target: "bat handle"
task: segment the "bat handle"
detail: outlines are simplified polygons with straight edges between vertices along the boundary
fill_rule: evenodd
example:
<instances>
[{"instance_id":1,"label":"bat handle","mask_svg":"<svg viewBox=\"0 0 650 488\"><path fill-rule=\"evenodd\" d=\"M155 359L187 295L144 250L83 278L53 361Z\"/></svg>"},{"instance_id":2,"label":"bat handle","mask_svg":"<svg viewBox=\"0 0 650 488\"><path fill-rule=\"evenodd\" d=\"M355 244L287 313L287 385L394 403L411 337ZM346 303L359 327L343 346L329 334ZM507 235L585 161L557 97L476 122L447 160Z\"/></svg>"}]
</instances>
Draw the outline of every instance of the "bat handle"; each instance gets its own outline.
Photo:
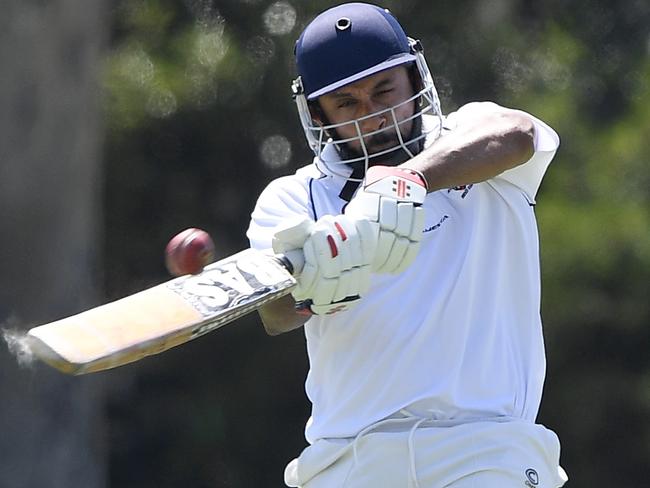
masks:
<instances>
[{"instance_id":1,"label":"bat handle","mask_svg":"<svg viewBox=\"0 0 650 488\"><path fill-rule=\"evenodd\" d=\"M303 250L299 249L295 249L276 256L280 262L292 275L297 276L302 272L305 263Z\"/></svg>"}]
</instances>

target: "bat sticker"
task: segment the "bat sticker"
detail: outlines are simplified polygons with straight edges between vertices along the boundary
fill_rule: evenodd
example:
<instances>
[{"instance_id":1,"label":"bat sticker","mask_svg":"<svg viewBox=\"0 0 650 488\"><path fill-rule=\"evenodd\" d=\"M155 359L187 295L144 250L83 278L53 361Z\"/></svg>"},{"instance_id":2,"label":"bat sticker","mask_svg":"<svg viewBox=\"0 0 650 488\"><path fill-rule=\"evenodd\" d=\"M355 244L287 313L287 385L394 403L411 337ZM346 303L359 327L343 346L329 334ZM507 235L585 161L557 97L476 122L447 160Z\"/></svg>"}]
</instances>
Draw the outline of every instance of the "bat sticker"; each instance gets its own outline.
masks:
<instances>
[{"instance_id":1,"label":"bat sticker","mask_svg":"<svg viewBox=\"0 0 650 488\"><path fill-rule=\"evenodd\" d=\"M276 293L284 290L295 282L280 265L267 257L256 254L243 252L235 256L230 260L223 260L206 267L200 275L189 275L169 282L167 286L179 295L205 318L218 317L221 311L243 309L248 312L247 304L259 305L259 298L265 296L272 297ZM204 323L193 332L193 336L201 335L211 330L219 324Z\"/></svg>"}]
</instances>

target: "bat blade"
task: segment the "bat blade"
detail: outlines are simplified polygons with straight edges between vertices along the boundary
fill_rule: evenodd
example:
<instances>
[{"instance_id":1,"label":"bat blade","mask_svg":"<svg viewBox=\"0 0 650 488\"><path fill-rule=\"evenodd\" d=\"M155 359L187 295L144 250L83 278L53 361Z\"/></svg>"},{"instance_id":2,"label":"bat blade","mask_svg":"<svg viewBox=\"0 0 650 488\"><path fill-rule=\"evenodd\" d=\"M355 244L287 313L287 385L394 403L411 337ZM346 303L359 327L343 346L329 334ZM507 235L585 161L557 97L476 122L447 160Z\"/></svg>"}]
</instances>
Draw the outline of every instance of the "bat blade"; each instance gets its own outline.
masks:
<instances>
[{"instance_id":1,"label":"bat blade","mask_svg":"<svg viewBox=\"0 0 650 488\"><path fill-rule=\"evenodd\" d=\"M33 328L27 334L28 342L36 357L53 367L67 374L84 374L117 367L163 351L198 337L229 323L269 302L289 294L297 282L290 272L290 263L259 251L248 249L207 266L201 274L180 277L118 300L63 319Z\"/></svg>"}]
</instances>

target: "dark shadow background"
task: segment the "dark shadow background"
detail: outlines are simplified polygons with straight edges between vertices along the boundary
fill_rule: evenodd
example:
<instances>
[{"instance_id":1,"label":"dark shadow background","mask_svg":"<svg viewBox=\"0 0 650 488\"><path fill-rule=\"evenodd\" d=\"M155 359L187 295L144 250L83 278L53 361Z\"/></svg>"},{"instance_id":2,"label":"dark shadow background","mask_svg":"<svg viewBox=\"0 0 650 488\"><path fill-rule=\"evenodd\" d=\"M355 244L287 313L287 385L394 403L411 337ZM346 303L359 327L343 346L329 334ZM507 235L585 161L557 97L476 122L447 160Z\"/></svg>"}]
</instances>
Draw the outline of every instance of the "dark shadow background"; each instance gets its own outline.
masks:
<instances>
[{"instance_id":1,"label":"dark shadow background","mask_svg":"<svg viewBox=\"0 0 650 488\"><path fill-rule=\"evenodd\" d=\"M8 1L0 17L0 313L3 328L20 330L129 294L167 279L162 251L171 236L185 227L201 227L213 234L221 258L247 247L245 232L257 195L272 178L293 172L311 159L290 95L293 44L305 24L322 9L337 3L257 0ZM574 488L643 487L650 478L650 149L650 4L643 0L539 0L442 1L385 1L411 36L421 38L446 113L471 100L489 100L532 112L552 125L562 137L562 146L541 187L537 208L542 242L543 312L548 352L548 375L539 421L558 432L563 444L562 462ZM192 342L135 364L81 378L67 378L40 365L20 369L12 355L0 350L0 453L0 486L145 488L282 486L283 466L305 446L302 430L310 411L302 387L307 368L302 331L267 338L255 314Z\"/></svg>"}]
</instances>

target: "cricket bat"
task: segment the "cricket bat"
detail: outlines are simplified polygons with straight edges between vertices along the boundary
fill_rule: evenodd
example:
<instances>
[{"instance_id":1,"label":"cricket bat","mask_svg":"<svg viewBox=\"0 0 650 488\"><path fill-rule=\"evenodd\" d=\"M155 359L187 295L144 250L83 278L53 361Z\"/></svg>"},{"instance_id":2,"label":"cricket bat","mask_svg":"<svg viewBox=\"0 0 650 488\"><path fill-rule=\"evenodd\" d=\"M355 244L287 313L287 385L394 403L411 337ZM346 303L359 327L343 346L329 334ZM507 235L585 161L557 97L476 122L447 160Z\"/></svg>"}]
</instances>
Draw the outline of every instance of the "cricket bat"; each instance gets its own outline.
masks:
<instances>
[{"instance_id":1,"label":"cricket bat","mask_svg":"<svg viewBox=\"0 0 650 488\"><path fill-rule=\"evenodd\" d=\"M115 301L60 320L35 327L27 332L27 342L34 355L46 363L64 373L78 375L110 369L159 353L203 335L235 320L267 303L289 294L297 284L293 274L299 274L304 262L302 251L292 251L283 255L272 255L248 249L206 266L200 274L183 276Z\"/></svg>"}]
</instances>

